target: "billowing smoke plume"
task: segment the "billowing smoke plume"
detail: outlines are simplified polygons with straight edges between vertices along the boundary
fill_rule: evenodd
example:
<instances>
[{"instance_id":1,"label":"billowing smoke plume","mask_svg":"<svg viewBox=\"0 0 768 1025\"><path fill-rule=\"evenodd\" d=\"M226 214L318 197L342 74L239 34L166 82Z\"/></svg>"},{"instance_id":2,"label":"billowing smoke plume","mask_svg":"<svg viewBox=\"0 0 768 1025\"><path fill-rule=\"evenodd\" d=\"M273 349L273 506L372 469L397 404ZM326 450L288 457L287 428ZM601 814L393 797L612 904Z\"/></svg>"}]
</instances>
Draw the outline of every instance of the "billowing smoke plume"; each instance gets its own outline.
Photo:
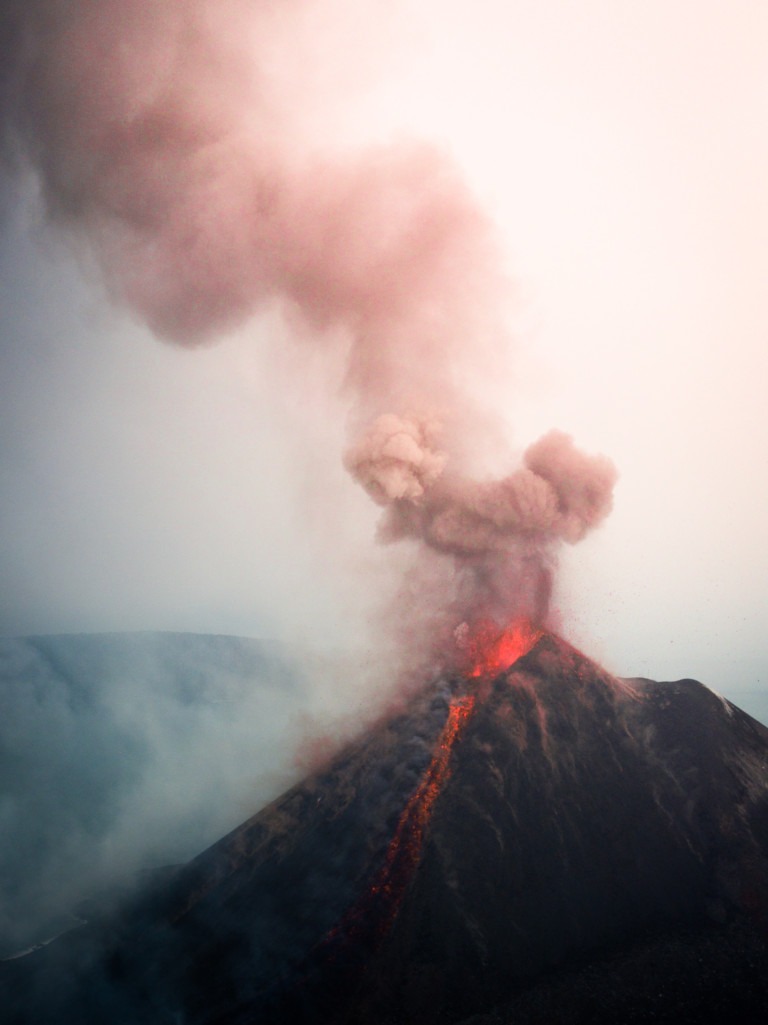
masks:
<instances>
[{"instance_id":1,"label":"billowing smoke plume","mask_svg":"<svg viewBox=\"0 0 768 1025\"><path fill-rule=\"evenodd\" d=\"M20 0L7 6L2 34L6 149L33 160L51 219L80 233L99 260L110 295L145 321L161 337L189 346L217 337L268 306L280 305L301 336L345 347L352 437L345 465L383 508L382 539L414 538L449 561L453 582L440 599L459 616L481 606L499 618L522 611L545 617L553 546L578 540L608 513L615 473L604 459L581 456L566 436L552 432L527 450L523 466L496 480L472 479L484 447L487 416L472 386L494 366L494 354L505 339L506 283L494 235L450 161L432 147L405 143L351 155L318 145L302 110L313 102L312 62L291 47L292 32L308 8L301 0L275 5L263 0Z\"/></svg>"},{"instance_id":2,"label":"billowing smoke plume","mask_svg":"<svg viewBox=\"0 0 768 1025\"><path fill-rule=\"evenodd\" d=\"M616 473L608 459L584 455L576 450L570 437L557 431L550 432L524 452L524 465L499 480L472 480L451 470L448 455L437 448L439 428L434 422L385 415L378 418L362 441L351 447L346 456L347 468L385 510L380 526L380 538L388 542L410 537L454 558L468 613L502 619L522 612L542 622L548 610L551 581L549 568L552 545L559 540L577 542L609 513Z\"/></svg>"},{"instance_id":3,"label":"billowing smoke plume","mask_svg":"<svg viewBox=\"0 0 768 1025\"><path fill-rule=\"evenodd\" d=\"M445 472L449 458L435 447L435 424L385 414L377 419L363 441L350 449L345 460L349 469L376 501L389 509L382 525L382 535L387 541L409 536L420 538L433 548L459 557L506 551L523 539L544 543L557 539L577 542L610 511L615 469L605 457L589 457L576 450L569 436L554 430L530 447L523 456L525 465L500 480L474 481Z\"/></svg>"}]
</instances>

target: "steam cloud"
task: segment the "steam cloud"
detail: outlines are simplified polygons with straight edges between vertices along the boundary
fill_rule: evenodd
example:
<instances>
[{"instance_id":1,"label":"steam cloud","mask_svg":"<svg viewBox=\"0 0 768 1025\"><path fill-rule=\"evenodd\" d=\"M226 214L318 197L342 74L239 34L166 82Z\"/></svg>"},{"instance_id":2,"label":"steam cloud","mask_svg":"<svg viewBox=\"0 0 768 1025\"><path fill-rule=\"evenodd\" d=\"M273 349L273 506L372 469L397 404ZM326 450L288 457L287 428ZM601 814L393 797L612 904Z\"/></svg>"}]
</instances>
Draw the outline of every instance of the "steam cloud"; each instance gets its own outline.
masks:
<instances>
[{"instance_id":1,"label":"steam cloud","mask_svg":"<svg viewBox=\"0 0 768 1025\"><path fill-rule=\"evenodd\" d=\"M217 337L269 306L279 305L303 335L347 348L352 440L344 460L351 473L384 508L379 535L385 540L412 539L450 559L452 583L440 599L460 617L477 608L500 619L521 612L545 618L554 546L579 540L609 512L615 472L606 459L582 456L565 435L553 431L526 450L523 466L496 480L475 479L488 415L472 389L507 335L504 319L507 288L494 235L450 161L436 149L409 142L350 155L316 147L300 110L311 105L313 83L290 39L308 7L298 0L281 5L230 0L69 0L20 0L7 6L2 32L6 150L35 163L50 219L82 234L97 257L111 297L143 319L158 336L189 346Z\"/></svg>"}]
</instances>

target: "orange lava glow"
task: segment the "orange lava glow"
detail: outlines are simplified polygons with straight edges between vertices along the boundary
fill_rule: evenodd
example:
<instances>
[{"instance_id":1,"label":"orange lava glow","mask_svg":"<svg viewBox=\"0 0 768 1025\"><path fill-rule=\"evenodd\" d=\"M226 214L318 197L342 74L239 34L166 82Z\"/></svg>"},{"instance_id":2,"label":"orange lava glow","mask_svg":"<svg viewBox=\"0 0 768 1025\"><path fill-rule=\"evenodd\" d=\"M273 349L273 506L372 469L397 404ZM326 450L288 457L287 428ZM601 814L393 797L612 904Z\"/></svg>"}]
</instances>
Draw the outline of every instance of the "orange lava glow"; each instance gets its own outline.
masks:
<instances>
[{"instance_id":1,"label":"orange lava glow","mask_svg":"<svg viewBox=\"0 0 768 1025\"><path fill-rule=\"evenodd\" d=\"M456 743L473 712L478 696L472 694L452 699L446 721L435 747L435 752L423 777L404 807L386 852L384 862L363 896L347 912L342 920L325 936L324 945L351 943L364 947L381 940L392 928L411 880L421 858L424 839L436 800L450 774L451 756ZM469 678L498 675L527 653L543 634L543 630L521 617L505 629L490 620L479 620L460 638L464 661L463 672Z\"/></svg>"},{"instance_id":2,"label":"orange lava glow","mask_svg":"<svg viewBox=\"0 0 768 1025\"><path fill-rule=\"evenodd\" d=\"M468 695L451 703L447 720L438 742L436 752L421 782L410 798L401 815L393 838L389 846L380 879L371 886L371 894L382 892L389 897L397 895L392 891L398 889L397 878L402 871L408 877L419 860L424 832L429 821L435 800L448 777L450 757L456 740L471 714L475 701L474 696ZM399 872L392 872L396 865Z\"/></svg>"},{"instance_id":3,"label":"orange lava glow","mask_svg":"<svg viewBox=\"0 0 768 1025\"><path fill-rule=\"evenodd\" d=\"M521 618L506 628L501 628L491 620L481 620L470 629L469 634L463 645L468 666L466 673L470 678L497 675L507 669L530 650L542 635L543 631L534 625L527 619Z\"/></svg>"},{"instance_id":4,"label":"orange lava glow","mask_svg":"<svg viewBox=\"0 0 768 1025\"><path fill-rule=\"evenodd\" d=\"M347 941L368 942L382 939L392 927L421 856L423 840L437 797L450 774L450 760L455 744L472 713L475 703L475 695L468 695L452 701L447 719L437 743L435 753L421 781L407 802L399 818L394 835L388 846L384 862L362 899L348 911L343 921L328 934L325 943L333 942L344 936Z\"/></svg>"}]
</instances>

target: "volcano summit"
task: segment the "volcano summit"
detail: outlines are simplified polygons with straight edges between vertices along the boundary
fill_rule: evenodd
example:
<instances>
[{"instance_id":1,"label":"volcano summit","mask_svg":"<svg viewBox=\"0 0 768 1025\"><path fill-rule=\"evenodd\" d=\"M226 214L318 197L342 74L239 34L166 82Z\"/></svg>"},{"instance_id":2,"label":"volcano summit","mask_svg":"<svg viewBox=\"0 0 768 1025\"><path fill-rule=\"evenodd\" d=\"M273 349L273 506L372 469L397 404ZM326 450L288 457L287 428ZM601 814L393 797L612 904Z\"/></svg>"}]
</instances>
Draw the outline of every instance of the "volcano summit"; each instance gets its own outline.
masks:
<instances>
[{"instance_id":1,"label":"volcano summit","mask_svg":"<svg viewBox=\"0 0 768 1025\"><path fill-rule=\"evenodd\" d=\"M329 764L136 899L31 954L3 964L4 1001L14 1023L173 1023L208 1025L479 1023L758 1022L768 996L768 729L695 681L618 680L553 635L530 635L531 648L504 671L439 679L346 748Z\"/></svg>"}]
</instances>

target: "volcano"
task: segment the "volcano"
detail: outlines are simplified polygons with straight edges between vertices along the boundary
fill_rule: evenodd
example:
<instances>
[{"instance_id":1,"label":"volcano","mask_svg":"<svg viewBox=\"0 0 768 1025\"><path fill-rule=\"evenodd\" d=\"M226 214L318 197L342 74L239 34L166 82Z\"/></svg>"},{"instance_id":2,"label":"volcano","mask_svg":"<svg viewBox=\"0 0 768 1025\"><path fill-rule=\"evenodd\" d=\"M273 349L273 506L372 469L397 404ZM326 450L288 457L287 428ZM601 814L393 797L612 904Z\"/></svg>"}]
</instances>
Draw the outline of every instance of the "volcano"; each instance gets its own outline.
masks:
<instances>
[{"instance_id":1,"label":"volcano","mask_svg":"<svg viewBox=\"0 0 768 1025\"><path fill-rule=\"evenodd\" d=\"M530 633L524 654L497 643L490 659L470 671L437 679L371 728L330 762L187 864L167 871L142 893L33 953L0 965L4 1004L13 1023L183 1023L187 1025L368 1025L499 1025L503 1023L762 1022L768 991L768 729L693 679L670 683L614 678L553 634ZM513 662L507 669L497 664L501 651Z\"/></svg>"}]
</instances>

